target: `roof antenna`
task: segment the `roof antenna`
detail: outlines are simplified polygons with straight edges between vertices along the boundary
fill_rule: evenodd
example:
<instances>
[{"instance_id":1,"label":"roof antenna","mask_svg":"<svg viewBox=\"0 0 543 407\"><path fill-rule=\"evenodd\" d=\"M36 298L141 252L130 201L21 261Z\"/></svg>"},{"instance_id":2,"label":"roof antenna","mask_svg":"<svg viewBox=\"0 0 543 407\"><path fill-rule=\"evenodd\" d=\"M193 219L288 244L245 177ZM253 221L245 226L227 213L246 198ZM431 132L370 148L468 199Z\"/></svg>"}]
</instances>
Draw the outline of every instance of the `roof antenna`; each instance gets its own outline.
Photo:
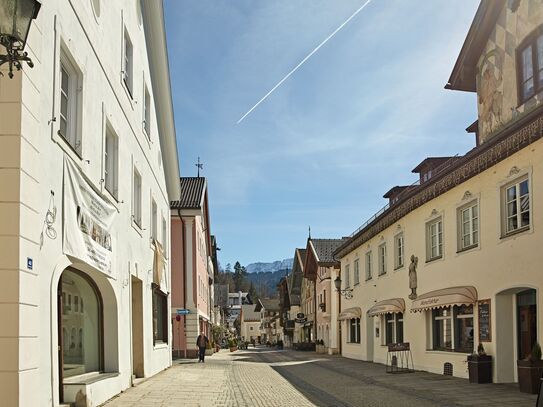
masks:
<instances>
[{"instance_id":1,"label":"roof antenna","mask_svg":"<svg viewBox=\"0 0 543 407\"><path fill-rule=\"evenodd\" d=\"M203 169L203 163L200 163L200 157L198 157L198 162L194 165L198 168L197 172L197 176L199 179L200 175L200 169L204 170Z\"/></svg>"}]
</instances>

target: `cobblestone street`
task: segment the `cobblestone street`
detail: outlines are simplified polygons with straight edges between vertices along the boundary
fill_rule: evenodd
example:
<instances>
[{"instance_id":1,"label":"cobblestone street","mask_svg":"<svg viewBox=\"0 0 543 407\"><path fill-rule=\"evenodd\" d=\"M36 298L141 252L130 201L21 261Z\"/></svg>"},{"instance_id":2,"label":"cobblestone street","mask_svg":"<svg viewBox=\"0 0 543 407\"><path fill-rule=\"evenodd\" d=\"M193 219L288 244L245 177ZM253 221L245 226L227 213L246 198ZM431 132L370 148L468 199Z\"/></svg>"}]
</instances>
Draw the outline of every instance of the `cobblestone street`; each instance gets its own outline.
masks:
<instances>
[{"instance_id":1,"label":"cobblestone street","mask_svg":"<svg viewBox=\"0 0 543 407\"><path fill-rule=\"evenodd\" d=\"M516 385L481 385L469 384L467 380L420 372L410 374L392 375L386 374L382 365L352 360L335 356L319 355L312 352L276 351L262 348L231 353L224 350L206 358L206 364L200 364L193 360L175 361L173 367L128 390L104 405L108 407L153 406L323 406L401 406L425 407L429 406L451 407L462 406L534 406L537 397L520 393Z\"/></svg>"}]
</instances>

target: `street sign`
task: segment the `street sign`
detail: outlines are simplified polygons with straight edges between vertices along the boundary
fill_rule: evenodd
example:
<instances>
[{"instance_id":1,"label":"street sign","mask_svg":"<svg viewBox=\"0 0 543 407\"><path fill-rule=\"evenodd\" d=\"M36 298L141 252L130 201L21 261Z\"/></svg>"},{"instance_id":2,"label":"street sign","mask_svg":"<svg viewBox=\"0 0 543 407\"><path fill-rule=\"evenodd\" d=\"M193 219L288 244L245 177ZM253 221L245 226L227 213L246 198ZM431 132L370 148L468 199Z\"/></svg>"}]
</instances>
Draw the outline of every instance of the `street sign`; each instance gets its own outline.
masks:
<instances>
[{"instance_id":1,"label":"street sign","mask_svg":"<svg viewBox=\"0 0 543 407\"><path fill-rule=\"evenodd\" d=\"M177 309L177 315L186 315L190 313L190 310L186 309Z\"/></svg>"}]
</instances>

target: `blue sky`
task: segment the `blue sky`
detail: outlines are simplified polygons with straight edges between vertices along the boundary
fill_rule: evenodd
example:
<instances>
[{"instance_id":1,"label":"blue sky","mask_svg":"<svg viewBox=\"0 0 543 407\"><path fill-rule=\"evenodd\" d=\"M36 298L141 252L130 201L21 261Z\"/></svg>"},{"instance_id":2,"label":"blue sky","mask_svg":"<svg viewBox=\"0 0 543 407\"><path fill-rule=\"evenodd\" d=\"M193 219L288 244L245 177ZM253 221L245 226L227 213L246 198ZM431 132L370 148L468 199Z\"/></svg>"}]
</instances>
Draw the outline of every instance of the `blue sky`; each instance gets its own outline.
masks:
<instances>
[{"instance_id":1,"label":"blue sky","mask_svg":"<svg viewBox=\"0 0 543 407\"><path fill-rule=\"evenodd\" d=\"M365 0L165 0L166 27L181 172L183 176L196 176L196 157L201 157L208 182L212 230L221 249L219 260L223 266L238 260L243 264L259 261L272 261L293 256L295 247L305 247L309 224L314 238L338 238L348 235L386 204L383 194L393 186L413 183L417 176L410 171L427 156L463 154L474 146L474 136L466 133L464 129L476 119L476 95L444 89L477 8L478 0L374 0L317 52L267 99L240 123L235 123L312 50L360 7Z\"/></svg>"}]
</instances>

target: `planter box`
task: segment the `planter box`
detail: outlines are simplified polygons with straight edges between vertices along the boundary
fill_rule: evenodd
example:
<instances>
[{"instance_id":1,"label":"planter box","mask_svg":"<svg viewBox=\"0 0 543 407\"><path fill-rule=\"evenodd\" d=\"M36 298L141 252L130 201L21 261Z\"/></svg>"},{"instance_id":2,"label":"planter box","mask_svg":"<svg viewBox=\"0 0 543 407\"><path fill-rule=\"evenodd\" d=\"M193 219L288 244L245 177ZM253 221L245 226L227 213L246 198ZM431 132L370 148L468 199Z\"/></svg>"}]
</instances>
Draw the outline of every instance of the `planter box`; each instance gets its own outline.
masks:
<instances>
[{"instance_id":1,"label":"planter box","mask_svg":"<svg viewBox=\"0 0 543 407\"><path fill-rule=\"evenodd\" d=\"M468 361L469 382L482 384L483 383L492 383L492 357L489 355L468 355L467 359Z\"/></svg>"},{"instance_id":2,"label":"planter box","mask_svg":"<svg viewBox=\"0 0 543 407\"><path fill-rule=\"evenodd\" d=\"M323 345L316 345L316 353L320 354L324 354L325 352L325 346Z\"/></svg>"},{"instance_id":3,"label":"planter box","mask_svg":"<svg viewBox=\"0 0 543 407\"><path fill-rule=\"evenodd\" d=\"M229 348L230 352L233 352L237 350L237 346L233 346L235 347L231 347Z\"/></svg>"},{"instance_id":4,"label":"planter box","mask_svg":"<svg viewBox=\"0 0 543 407\"><path fill-rule=\"evenodd\" d=\"M519 390L525 393L535 394L539 393L540 379L543 373L543 361L518 360L517 363L518 374Z\"/></svg>"}]
</instances>

